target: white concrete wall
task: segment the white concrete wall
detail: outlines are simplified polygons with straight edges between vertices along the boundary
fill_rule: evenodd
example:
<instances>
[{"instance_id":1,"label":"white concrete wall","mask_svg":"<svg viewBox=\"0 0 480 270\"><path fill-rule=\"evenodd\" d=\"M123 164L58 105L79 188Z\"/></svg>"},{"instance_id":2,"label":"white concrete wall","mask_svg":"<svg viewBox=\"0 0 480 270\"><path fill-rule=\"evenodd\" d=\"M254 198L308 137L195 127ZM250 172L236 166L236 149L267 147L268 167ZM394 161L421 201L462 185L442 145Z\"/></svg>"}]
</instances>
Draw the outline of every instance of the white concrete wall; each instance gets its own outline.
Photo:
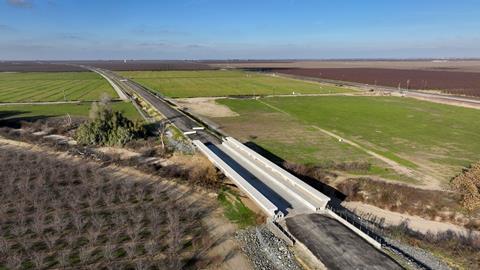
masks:
<instances>
[{"instance_id":1,"label":"white concrete wall","mask_svg":"<svg viewBox=\"0 0 480 270\"><path fill-rule=\"evenodd\" d=\"M128 98L123 91L119 88L117 84L116 84L106 76L102 73L94 69L90 69L94 72L98 74L108 81L109 83L117 93L120 99L125 101L129 99Z\"/></svg>"},{"instance_id":2,"label":"white concrete wall","mask_svg":"<svg viewBox=\"0 0 480 270\"><path fill-rule=\"evenodd\" d=\"M268 168L273 172L287 181L292 185L299 189L304 193L316 199L316 210L321 210L325 209L326 204L329 202L330 198L307 184L301 180L259 154L241 143L235 139L231 137L226 137L224 140L229 143L229 144L246 153L253 159L258 162L261 162L264 166Z\"/></svg>"},{"instance_id":3,"label":"white concrete wall","mask_svg":"<svg viewBox=\"0 0 480 270\"><path fill-rule=\"evenodd\" d=\"M256 168L258 172L260 172L263 176L267 178L273 183L278 186L286 193L300 202L304 205L309 209L314 212L317 210L317 206L313 204L308 200L302 196L302 194L297 192L287 185L289 184L287 183L284 184L284 181L279 181L272 173L267 171L263 169L265 167L256 165L254 160L244 156L248 156L245 152L243 156L236 147L224 142L223 146L227 148L232 152L235 153L236 157L240 159L243 162L249 164L249 166Z\"/></svg>"},{"instance_id":4,"label":"white concrete wall","mask_svg":"<svg viewBox=\"0 0 480 270\"><path fill-rule=\"evenodd\" d=\"M193 143L208 159L228 177L251 199L263 210L268 217L274 219L283 217L283 213L280 212L277 207L262 194L258 191L247 181L235 171L199 140L194 140Z\"/></svg>"}]
</instances>

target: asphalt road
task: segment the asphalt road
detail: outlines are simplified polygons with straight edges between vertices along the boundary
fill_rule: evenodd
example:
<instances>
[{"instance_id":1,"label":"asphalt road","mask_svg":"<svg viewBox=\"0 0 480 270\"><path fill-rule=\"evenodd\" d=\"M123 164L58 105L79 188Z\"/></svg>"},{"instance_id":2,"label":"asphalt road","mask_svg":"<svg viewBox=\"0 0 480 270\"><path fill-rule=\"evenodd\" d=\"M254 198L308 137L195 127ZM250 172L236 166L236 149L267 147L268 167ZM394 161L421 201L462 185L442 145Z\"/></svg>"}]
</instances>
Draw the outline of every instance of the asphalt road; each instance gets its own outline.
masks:
<instances>
[{"instance_id":1,"label":"asphalt road","mask_svg":"<svg viewBox=\"0 0 480 270\"><path fill-rule=\"evenodd\" d=\"M298 215L286 219L286 225L291 234L301 242L330 270L339 269L339 270L350 269L404 269L386 255L378 250L356 234L336 220L320 214L310 214L306 215Z\"/></svg>"},{"instance_id":2,"label":"asphalt road","mask_svg":"<svg viewBox=\"0 0 480 270\"><path fill-rule=\"evenodd\" d=\"M177 127L180 131L185 132L192 131L192 128L197 127L201 127L202 125L193 119L176 109L159 95L154 94L143 86L137 83L123 77L113 72L106 70L101 70L97 69L119 86L125 93L130 93L133 91L139 95L153 106L169 121ZM214 135L207 130L196 130L196 134L186 135L193 140L199 140L205 143L220 143L221 141L218 137Z\"/></svg>"}]
</instances>

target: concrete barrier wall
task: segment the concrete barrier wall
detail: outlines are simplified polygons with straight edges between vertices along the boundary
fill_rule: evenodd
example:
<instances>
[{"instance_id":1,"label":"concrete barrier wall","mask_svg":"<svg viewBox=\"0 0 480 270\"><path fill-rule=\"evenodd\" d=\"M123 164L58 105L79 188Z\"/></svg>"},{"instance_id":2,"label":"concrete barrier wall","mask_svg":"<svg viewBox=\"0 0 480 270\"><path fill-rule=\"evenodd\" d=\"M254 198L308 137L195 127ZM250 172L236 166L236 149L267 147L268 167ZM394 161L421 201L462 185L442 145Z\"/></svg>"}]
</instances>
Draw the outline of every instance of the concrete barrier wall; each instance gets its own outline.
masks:
<instances>
[{"instance_id":1,"label":"concrete barrier wall","mask_svg":"<svg viewBox=\"0 0 480 270\"><path fill-rule=\"evenodd\" d=\"M316 206L318 210L323 210L330 199L329 197L315 189L277 165L246 146L235 139L231 137L226 137L224 140L230 143L239 149L247 153L251 157L265 166L269 168L280 176L305 193L315 198L322 202Z\"/></svg>"},{"instance_id":2,"label":"concrete barrier wall","mask_svg":"<svg viewBox=\"0 0 480 270\"><path fill-rule=\"evenodd\" d=\"M98 71L94 69L92 69L92 71L98 74L104 78L104 79L108 81L111 86L112 86L119 96L120 99L123 100L128 100L128 98L123 91L119 88L117 84L116 84L101 72Z\"/></svg>"},{"instance_id":3,"label":"concrete barrier wall","mask_svg":"<svg viewBox=\"0 0 480 270\"><path fill-rule=\"evenodd\" d=\"M286 192L287 192L293 197L300 201L308 207L313 211L316 211L317 207L301 196L301 195L294 191L289 187L285 185L281 182L279 181L273 176L264 170L256 164L247 158L242 155L239 150L234 148L236 147L224 143L223 146L229 149L237 155L242 161L247 163L251 166L257 168L261 173L279 186Z\"/></svg>"},{"instance_id":4,"label":"concrete barrier wall","mask_svg":"<svg viewBox=\"0 0 480 270\"><path fill-rule=\"evenodd\" d=\"M265 196L255 189L252 185L236 172L227 164L222 160L213 152L206 146L198 140L194 140L193 143L208 159L228 177L251 199L263 210L268 217L274 219L278 217L283 217L283 215L273 203L268 200Z\"/></svg>"},{"instance_id":5,"label":"concrete barrier wall","mask_svg":"<svg viewBox=\"0 0 480 270\"><path fill-rule=\"evenodd\" d=\"M348 228L361 237L376 248L381 249L381 244L365 233L335 213L329 209L326 209L326 213L333 218L341 223Z\"/></svg>"}]
</instances>

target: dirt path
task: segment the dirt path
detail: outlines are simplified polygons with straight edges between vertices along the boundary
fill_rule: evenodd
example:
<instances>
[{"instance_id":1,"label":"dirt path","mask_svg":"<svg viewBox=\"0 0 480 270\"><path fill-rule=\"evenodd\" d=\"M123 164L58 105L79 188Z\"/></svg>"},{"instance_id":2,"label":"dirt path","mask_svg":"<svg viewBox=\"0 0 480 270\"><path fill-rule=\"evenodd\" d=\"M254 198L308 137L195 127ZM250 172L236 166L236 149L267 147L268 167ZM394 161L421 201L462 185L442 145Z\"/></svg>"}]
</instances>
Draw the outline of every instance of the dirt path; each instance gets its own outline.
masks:
<instances>
[{"instance_id":1,"label":"dirt path","mask_svg":"<svg viewBox=\"0 0 480 270\"><path fill-rule=\"evenodd\" d=\"M420 232L425 233L429 231L433 233L448 231L448 230L459 233L463 234L467 234L468 230L461 226L455 225L450 223L440 222L425 219L421 217L404 214L390 211L379 208L375 206L359 202L343 202L342 205L348 209L354 212L360 216L364 216L373 215L379 219L384 219L385 225L397 225L404 221L408 221L409 228Z\"/></svg>"},{"instance_id":2,"label":"dirt path","mask_svg":"<svg viewBox=\"0 0 480 270\"><path fill-rule=\"evenodd\" d=\"M215 97L213 98L193 98L173 99L168 100L176 104L180 107L185 107L192 111L195 115L196 114L202 115L208 117L229 117L238 116L238 114L230 109L230 108L224 105L219 104L214 101L222 98Z\"/></svg>"},{"instance_id":3,"label":"dirt path","mask_svg":"<svg viewBox=\"0 0 480 270\"><path fill-rule=\"evenodd\" d=\"M332 132L319 127L315 125L311 125L311 127L325 134L338 140L338 141L346 143L368 154L373 157L382 161L388 164L392 169L401 174L417 179L421 179L423 187L427 189L437 190L441 190L441 184L439 180L429 175L422 173L416 171L400 164L395 161L388 158L364 147L355 142L348 139L342 137ZM257 101L281 113L288 115L289 117L293 117L287 112L277 107L259 100Z\"/></svg>"},{"instance_id":4,"label":"dirt path","mask_svg":"<svg viewBox=\"0 0 480 270\"><path fill-rule=\"evenodd\" d=\"M102 169L116 176L120 179L149 179L157 181L161 181L170 186L180 194L187 205L193 205L200 208L211 209L208 215L202 217L202 221L208 229L210 244L204 255L215 262L206 269L228 269L245 270L252 269L251 263L248 259L241 251L239 244L234 237L237 227L229 221L225 219L222 208L220 208L216 201L216 194L210 193L196 189L194 190L190 187L152 175L150 175L129 167L120 167L111 165ZM24 150L55 156L63 160L68 160L72 162L85 163L86 161L63 152L56 152L44 147L23 142L11 140L0 137L0 152L2 148L21 148Z\"/></svg>"},{"instance_id":5,"label":"dirt path","mask_svg":"<svg viewBox=\"0 0 480 270\"><path fill-rule=\"evenodd\" d=\"M0 103L0 106L19 105L47 105L66 104L78 104L86 101L56 101L54 102L20 102L4 103Z\"/></svg>"}]
</instances>

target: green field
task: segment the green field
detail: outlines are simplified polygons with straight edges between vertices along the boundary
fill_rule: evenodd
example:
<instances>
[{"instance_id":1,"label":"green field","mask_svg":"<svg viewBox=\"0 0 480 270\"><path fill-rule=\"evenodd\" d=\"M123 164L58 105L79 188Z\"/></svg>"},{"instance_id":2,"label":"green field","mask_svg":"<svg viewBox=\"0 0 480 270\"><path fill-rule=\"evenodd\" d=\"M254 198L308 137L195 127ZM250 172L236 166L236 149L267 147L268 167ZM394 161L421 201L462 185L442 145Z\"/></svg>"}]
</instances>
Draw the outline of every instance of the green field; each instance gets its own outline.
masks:
<instances>
[{"instance_id":1,"label":"green field","mask_svg":"<svg viewBox=\"0 0 480 270\"><path fill-rule=\"evenodd\" d=\"M87 103L71 104L39 105L10 105L0 106L0 122L12 120L18 121L23 120L32 120L53 117L64 116L68 114L72 116L88 117L91 107L91 103L85 102ZM113 110L124 112L124 115L131 119L141 119L141 117L131 103L121 102L113 102L111 106Z\"/></svg>"},{"instance_id":2,"label":"green field","mask_svg":"<svg viewBox=\"0 0 480 270\"><path fill-rule=\"evenodd\" d=\"M305 163L320 163L326 160L359 160L367 158L367 154L333 139L314 130L317 126L351 140L366 148L391 159L405 166L427 172L435 172L445 180L450 179L465 166L480 159L480 111L471 109L397 97L373 97L329 96L327 97L315 97L265 98L258 101L225 99L218 101L241 115L240 117L214 119L225 127L226 132L243 133L249 124L246 116L258 123L264 123L265 129L275 129L275 125L281 125L283 133L274 135L255 129L250 129L255 141L268 150L288 160ZM282 123L282 117L293 119L288 124ZM242 133L244 138L248 134Z\"/></svg>"},{"instance_id":3,"label":"green field","mask_svg":"<svg viewBox=\"0 0 480 270\"><path fill-rule=\"evenodd\" d=\"M324 85L314 82L307 82L298 80L276 77L255 73L239 71L220 71L145 71L121 72L121 75L130 78L147 87L169 97L179 98L217 96L246 95L265 95L292 94L292 92L300 94L322 94L348 92L352 92L352 90L328 85Z\"/></svg>"},{"instance_id":4,"label":"green field","mask_svg":"<svg viewBox=\"0 0 480 270\"><path fill-rule=\"evenodd\" d=\"M83 101L98 100L102 93L106 93L113 98L117 97L116 93L108 83L108 82L94 72L39 72L17 73L5 73L0 73L0 102L24 102L70 101Z\"/></svg>"}]
</instances>

